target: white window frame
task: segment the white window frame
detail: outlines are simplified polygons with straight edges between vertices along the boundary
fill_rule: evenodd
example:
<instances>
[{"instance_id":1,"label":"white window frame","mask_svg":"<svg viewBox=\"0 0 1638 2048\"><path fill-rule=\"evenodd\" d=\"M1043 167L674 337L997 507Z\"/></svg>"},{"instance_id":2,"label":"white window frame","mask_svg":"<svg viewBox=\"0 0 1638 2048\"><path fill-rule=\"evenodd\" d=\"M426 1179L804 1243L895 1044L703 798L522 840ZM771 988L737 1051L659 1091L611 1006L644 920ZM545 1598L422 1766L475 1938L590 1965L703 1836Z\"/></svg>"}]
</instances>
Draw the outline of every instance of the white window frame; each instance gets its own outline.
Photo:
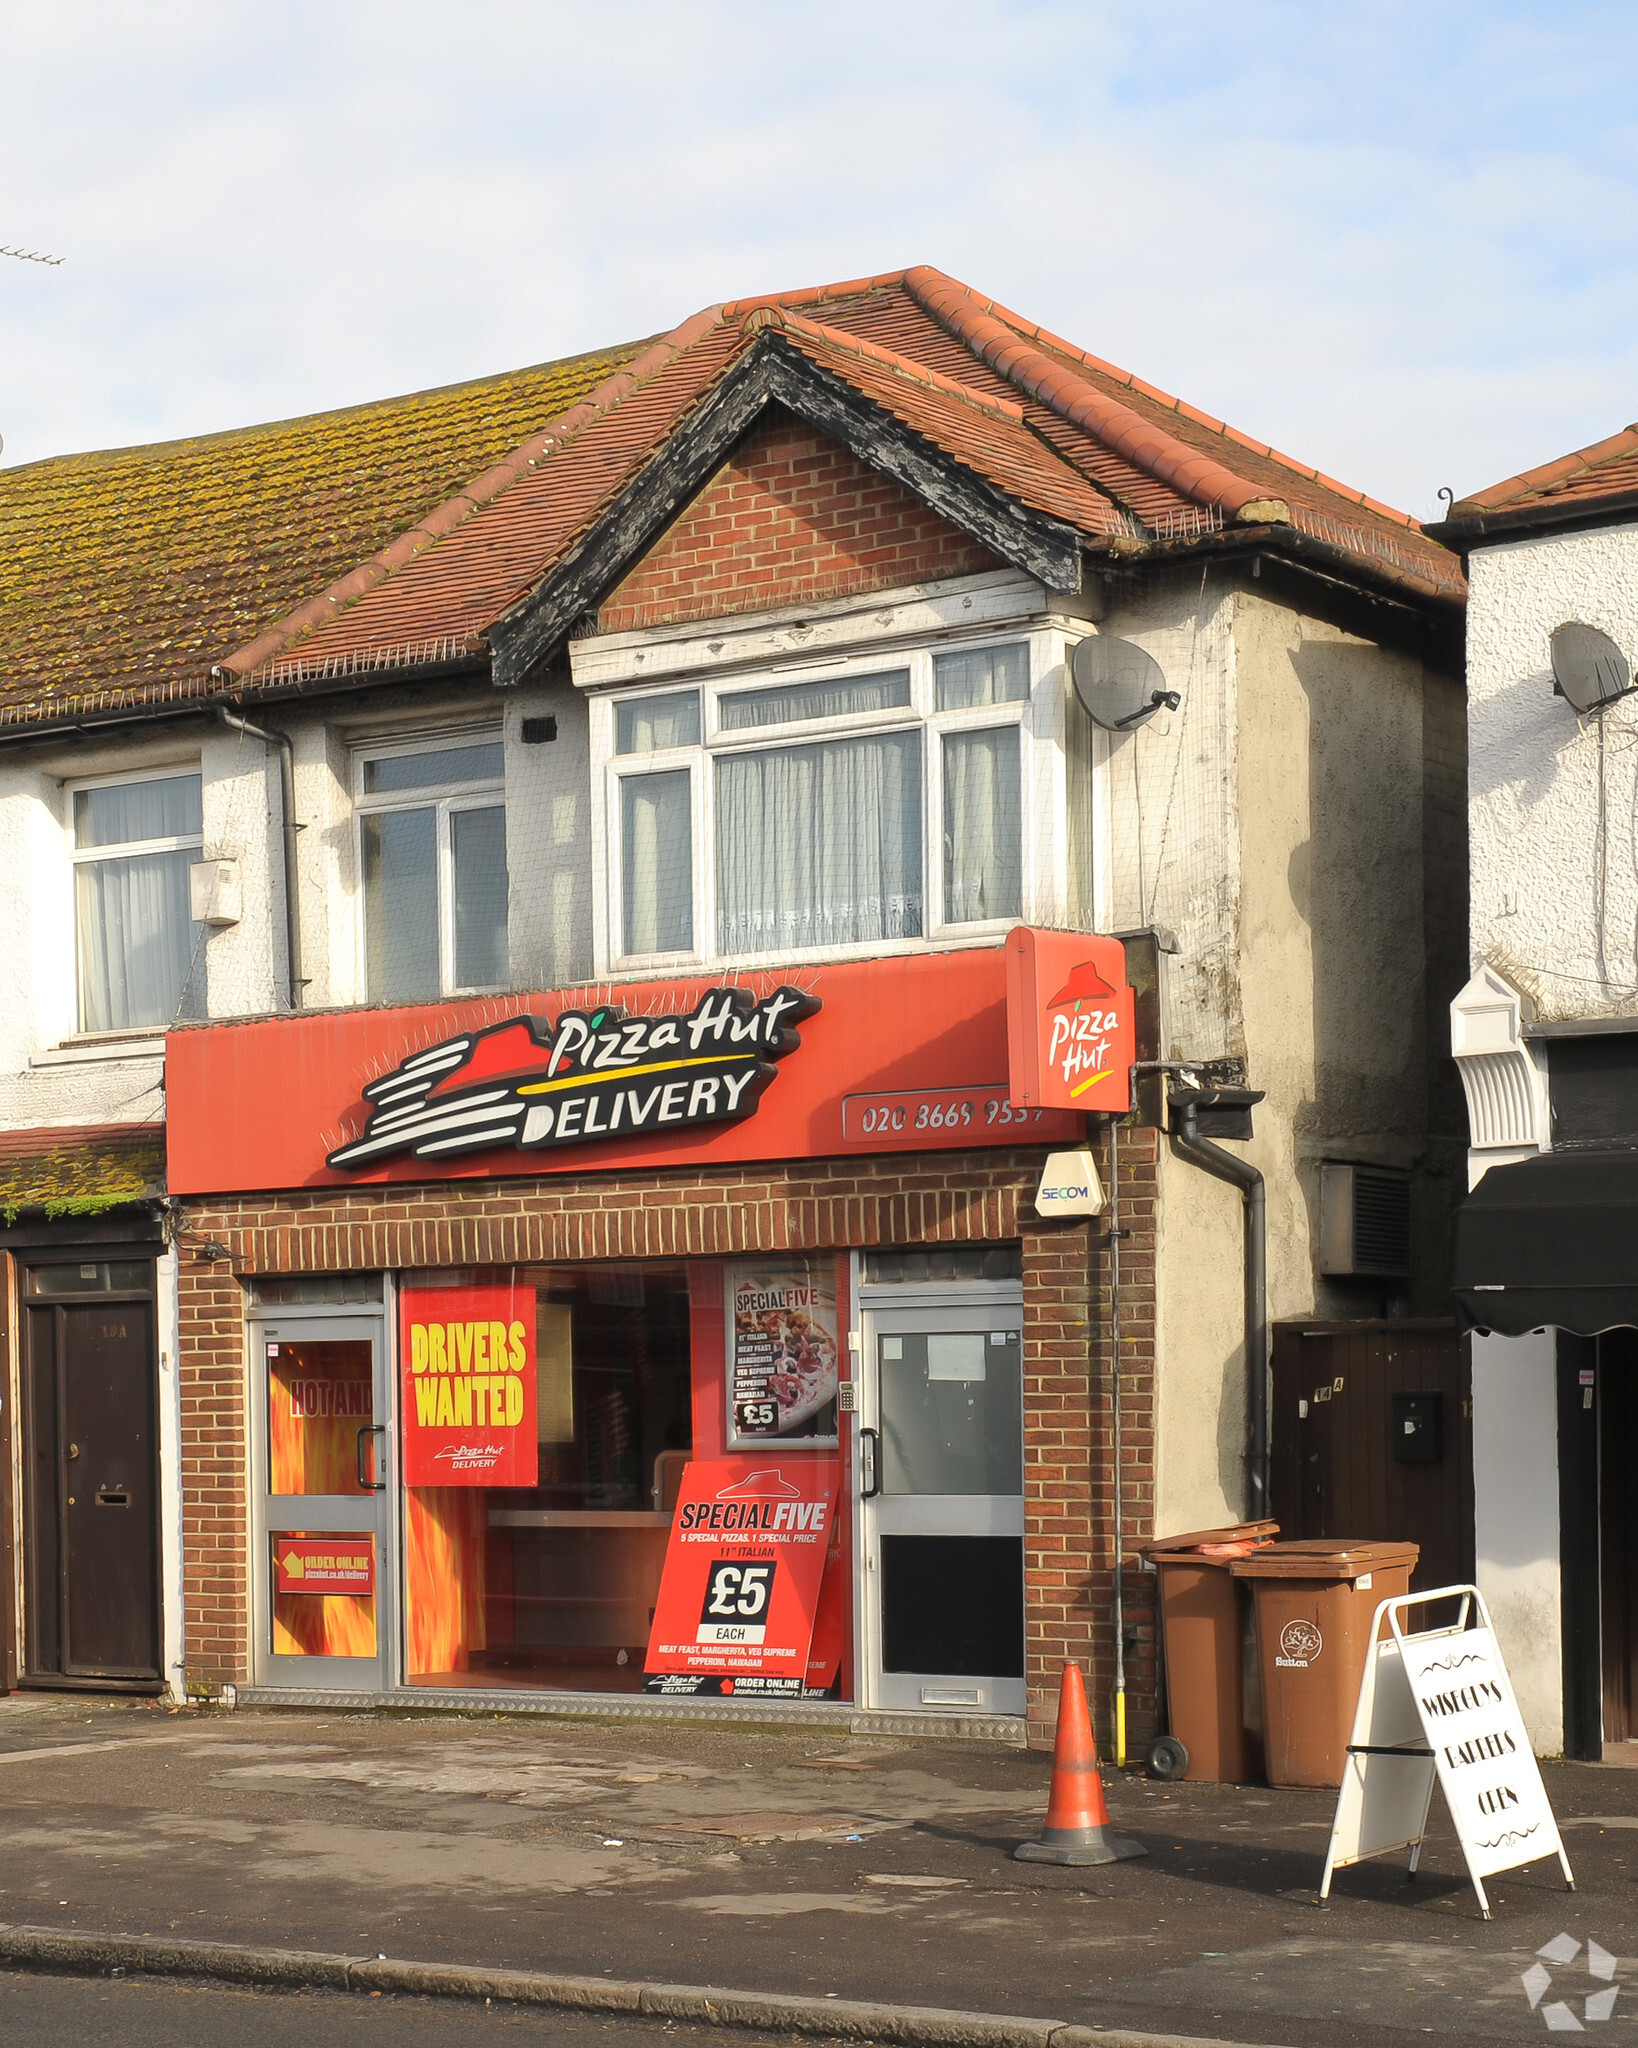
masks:
<instances>
[{"instance_id":1,"label":"white window frame","mask_svg":"<svg viewBox=\"0 0 1638 2048\"><path fill-rule=\"evenodd\" d=\"M71 869L70 883L73 939L72 958L76 1039L162 1034L170 1020L153 1025L119 1027L110 1032L86 1031L82 1025L82 989L80 983L80 942L77 870L81 865L171 851L194 851L198 860L203 858L204 833L185 835L116 843L82 849L76 844L76 795L89 790L132 786L197 776L201 786L201 819L204 793L202 765L196 758L133 771L78 778L66 784L67 805L64 837ZM205 971L205 960L196 954L190 958L189 980Z\"/></svg>"},{"instance_id":2,"label":"white window frame","mask_svg":"<svg viewBox=\"0 0 1638 2048\"><path fill-rule=\"evenodd\" d=\"M364 833L366 818L387 812L434 811L438 917L439 988L436 999L504 992L511 981L466 987L454 980L455 926L452 817L458 812L506 807L503 727L486 726L475 729L450 729L389 739L355 741L352 750L353 860L357 880L355 898L356 985L361 1001L369 1002ZM503 747L501 775L492 782L428 783L407 791L365 792L366 766L369 762L456 750L483 745ZM511 850L508 844L508 877L511 869ZM510 950L510 921L508 917L508 954Z\"/></svg>"},{"instance_id":3,"label":"white window frame","mask_svg":"<svg viewBox=\"0 0 1638 2048\"><path fill-rule=\"evenodd\" d=\"M1061 672L1065 634L1033 623L995 626L981 633L717 674L667 674L598 691L590 700L593 815L595 952L600 972L680 971L707 966L741 969L799 964L817 958L850 959L993 943L1017 922L1057 922L1067 844L1064 795L1063 718L1058 691L1044 685ZM731 755L893 731L921 733L923 933L919 938L863 941L843 946L721 956L716 940L715 760ZM1016 917L952 923L944 916L943 748L946 735L999 729L1010 724L1019 728L1021 899ZM685 952L639 954L623 951L623 867L621 783L626 777L683 769L690 773L694 946ZM720 723L722 698L752 690L865 677L908 670L911 701L874 712L729 730ZM1030 691L1024 699L944 713L936 708L935 657L1016 645L1026 648ZM692 689L700 693L700 743L642 754L615 754L617 706Z\"/></svg>"}]
</instances>

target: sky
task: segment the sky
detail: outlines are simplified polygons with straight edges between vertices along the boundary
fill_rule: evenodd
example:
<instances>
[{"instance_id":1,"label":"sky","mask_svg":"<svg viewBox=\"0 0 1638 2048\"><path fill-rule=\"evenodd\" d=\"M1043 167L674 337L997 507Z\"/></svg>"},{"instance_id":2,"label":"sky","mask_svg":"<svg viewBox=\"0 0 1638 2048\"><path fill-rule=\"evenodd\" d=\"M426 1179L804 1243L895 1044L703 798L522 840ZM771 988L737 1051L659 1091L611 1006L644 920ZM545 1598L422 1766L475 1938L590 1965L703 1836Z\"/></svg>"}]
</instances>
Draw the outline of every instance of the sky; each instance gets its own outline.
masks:
<instances>
[{"instance_id":1,"label":"sky","mask_svg":"<svg viewBox=\"0 0 1638 2048\"><path fill-rule=\"evenodd\" d=\"M1460 495L1613 432L1638 415L1638 10L1626 5L1286 0L636 0L154 1L58 0L7 9L0 33L0 245L61 257L56 267L0 257L0 463L186 435L421 389L662 331L713 301L927 263L1275 446L1421 517L1438 517L1441 485Z\"/></svg>"}]
</instances>

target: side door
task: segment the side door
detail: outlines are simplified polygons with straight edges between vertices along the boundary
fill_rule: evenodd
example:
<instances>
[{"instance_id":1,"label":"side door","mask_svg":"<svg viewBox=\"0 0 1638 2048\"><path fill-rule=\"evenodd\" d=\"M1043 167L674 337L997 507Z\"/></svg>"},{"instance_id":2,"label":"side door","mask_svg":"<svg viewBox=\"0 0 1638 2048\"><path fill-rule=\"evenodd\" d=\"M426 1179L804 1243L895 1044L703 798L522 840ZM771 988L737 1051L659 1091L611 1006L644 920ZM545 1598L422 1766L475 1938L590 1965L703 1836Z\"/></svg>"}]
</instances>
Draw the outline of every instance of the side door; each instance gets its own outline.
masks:
<instances>
[{"instance_id":1,"label":"side door","mask_svg":"<svg viewBox=\"0 0 1638 2048\"><path fill-rule=\"evenodd\" d=\"M866 1704L881 1707L1023 1715L1025 1711L1021 1305L974 1289L960 1301L950 1291L923 1305L862 1298L862 1361L858 1474Z\"/></svg>"},{"instance_id":2,"label":"side door","mask_svg":"<svg viewBox=\"0 0 1638 2048\"><path fill-rule=\"evenodd\" d=\"M384 1691L395 1674L395 1487L386 1327L383 1317L305 1318L285 1313L249 1325L253 1375L253 1470L258 1510L253 1547L254 1672L258 1685L323 1689Z\"/></svg>"},{"instance_id":3,"label":"side door","mask_svg":"<svg viewBox=\"0 0 1638 2048\"><path fill-rule=\"evenodd\" d=\"M151 1260L33 1267L25 1274L23 1403L25 1550L25 1678L138 1683L160 1681L157 1428L158 1398ZM77 1282L91 1290L79 1300L63 1294ZM144 1291L124 1291L136 1279Z\"/></svg>"}]
</instances>

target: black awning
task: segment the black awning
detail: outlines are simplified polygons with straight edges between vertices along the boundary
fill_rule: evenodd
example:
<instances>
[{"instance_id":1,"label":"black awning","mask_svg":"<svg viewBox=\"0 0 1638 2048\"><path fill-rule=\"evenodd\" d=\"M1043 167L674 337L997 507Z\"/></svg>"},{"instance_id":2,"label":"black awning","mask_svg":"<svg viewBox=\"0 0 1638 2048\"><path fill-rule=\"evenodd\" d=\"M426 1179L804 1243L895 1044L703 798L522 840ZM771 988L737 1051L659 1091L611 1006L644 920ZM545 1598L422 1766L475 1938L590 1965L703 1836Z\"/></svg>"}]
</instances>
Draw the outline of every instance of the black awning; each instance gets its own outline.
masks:
<instances>
[{"instance_id":1,"label":"black awning","mask_svg":"<svg viewBox=\"0 0 1638 2048\"><path fill-rule=\"evenodd\" d=\"M1586 1336L1638 1323L1638 1151L1554 1152L1490 1169L1456 1212L1454 1293L1466 1326L1512 1336L1551 1326Z\"/></svg>"}]
</instances>

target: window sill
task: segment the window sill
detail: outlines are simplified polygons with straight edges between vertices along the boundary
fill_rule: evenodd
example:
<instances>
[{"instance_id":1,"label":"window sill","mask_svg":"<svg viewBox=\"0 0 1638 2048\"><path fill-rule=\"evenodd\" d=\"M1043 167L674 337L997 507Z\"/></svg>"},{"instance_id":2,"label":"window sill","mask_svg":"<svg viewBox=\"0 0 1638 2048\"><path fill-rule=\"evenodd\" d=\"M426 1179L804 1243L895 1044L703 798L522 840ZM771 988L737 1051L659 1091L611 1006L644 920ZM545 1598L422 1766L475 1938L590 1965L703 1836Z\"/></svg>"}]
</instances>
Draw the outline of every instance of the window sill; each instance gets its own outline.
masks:
<instances>
[{"instance_id":1,"label":"window sill","mask_svg":"<svg viewBox=\"0 0 1638 2048\"><path fill-rule=\"evenodd\" d=\"M29 1056L30 1068L49 1068L115 1061L158 1060L164 1057L165 1042L163 1036L127 1036L105 1037L98 1035L65 1042L57 1047Z\"/></svg>"}]
</instances>

